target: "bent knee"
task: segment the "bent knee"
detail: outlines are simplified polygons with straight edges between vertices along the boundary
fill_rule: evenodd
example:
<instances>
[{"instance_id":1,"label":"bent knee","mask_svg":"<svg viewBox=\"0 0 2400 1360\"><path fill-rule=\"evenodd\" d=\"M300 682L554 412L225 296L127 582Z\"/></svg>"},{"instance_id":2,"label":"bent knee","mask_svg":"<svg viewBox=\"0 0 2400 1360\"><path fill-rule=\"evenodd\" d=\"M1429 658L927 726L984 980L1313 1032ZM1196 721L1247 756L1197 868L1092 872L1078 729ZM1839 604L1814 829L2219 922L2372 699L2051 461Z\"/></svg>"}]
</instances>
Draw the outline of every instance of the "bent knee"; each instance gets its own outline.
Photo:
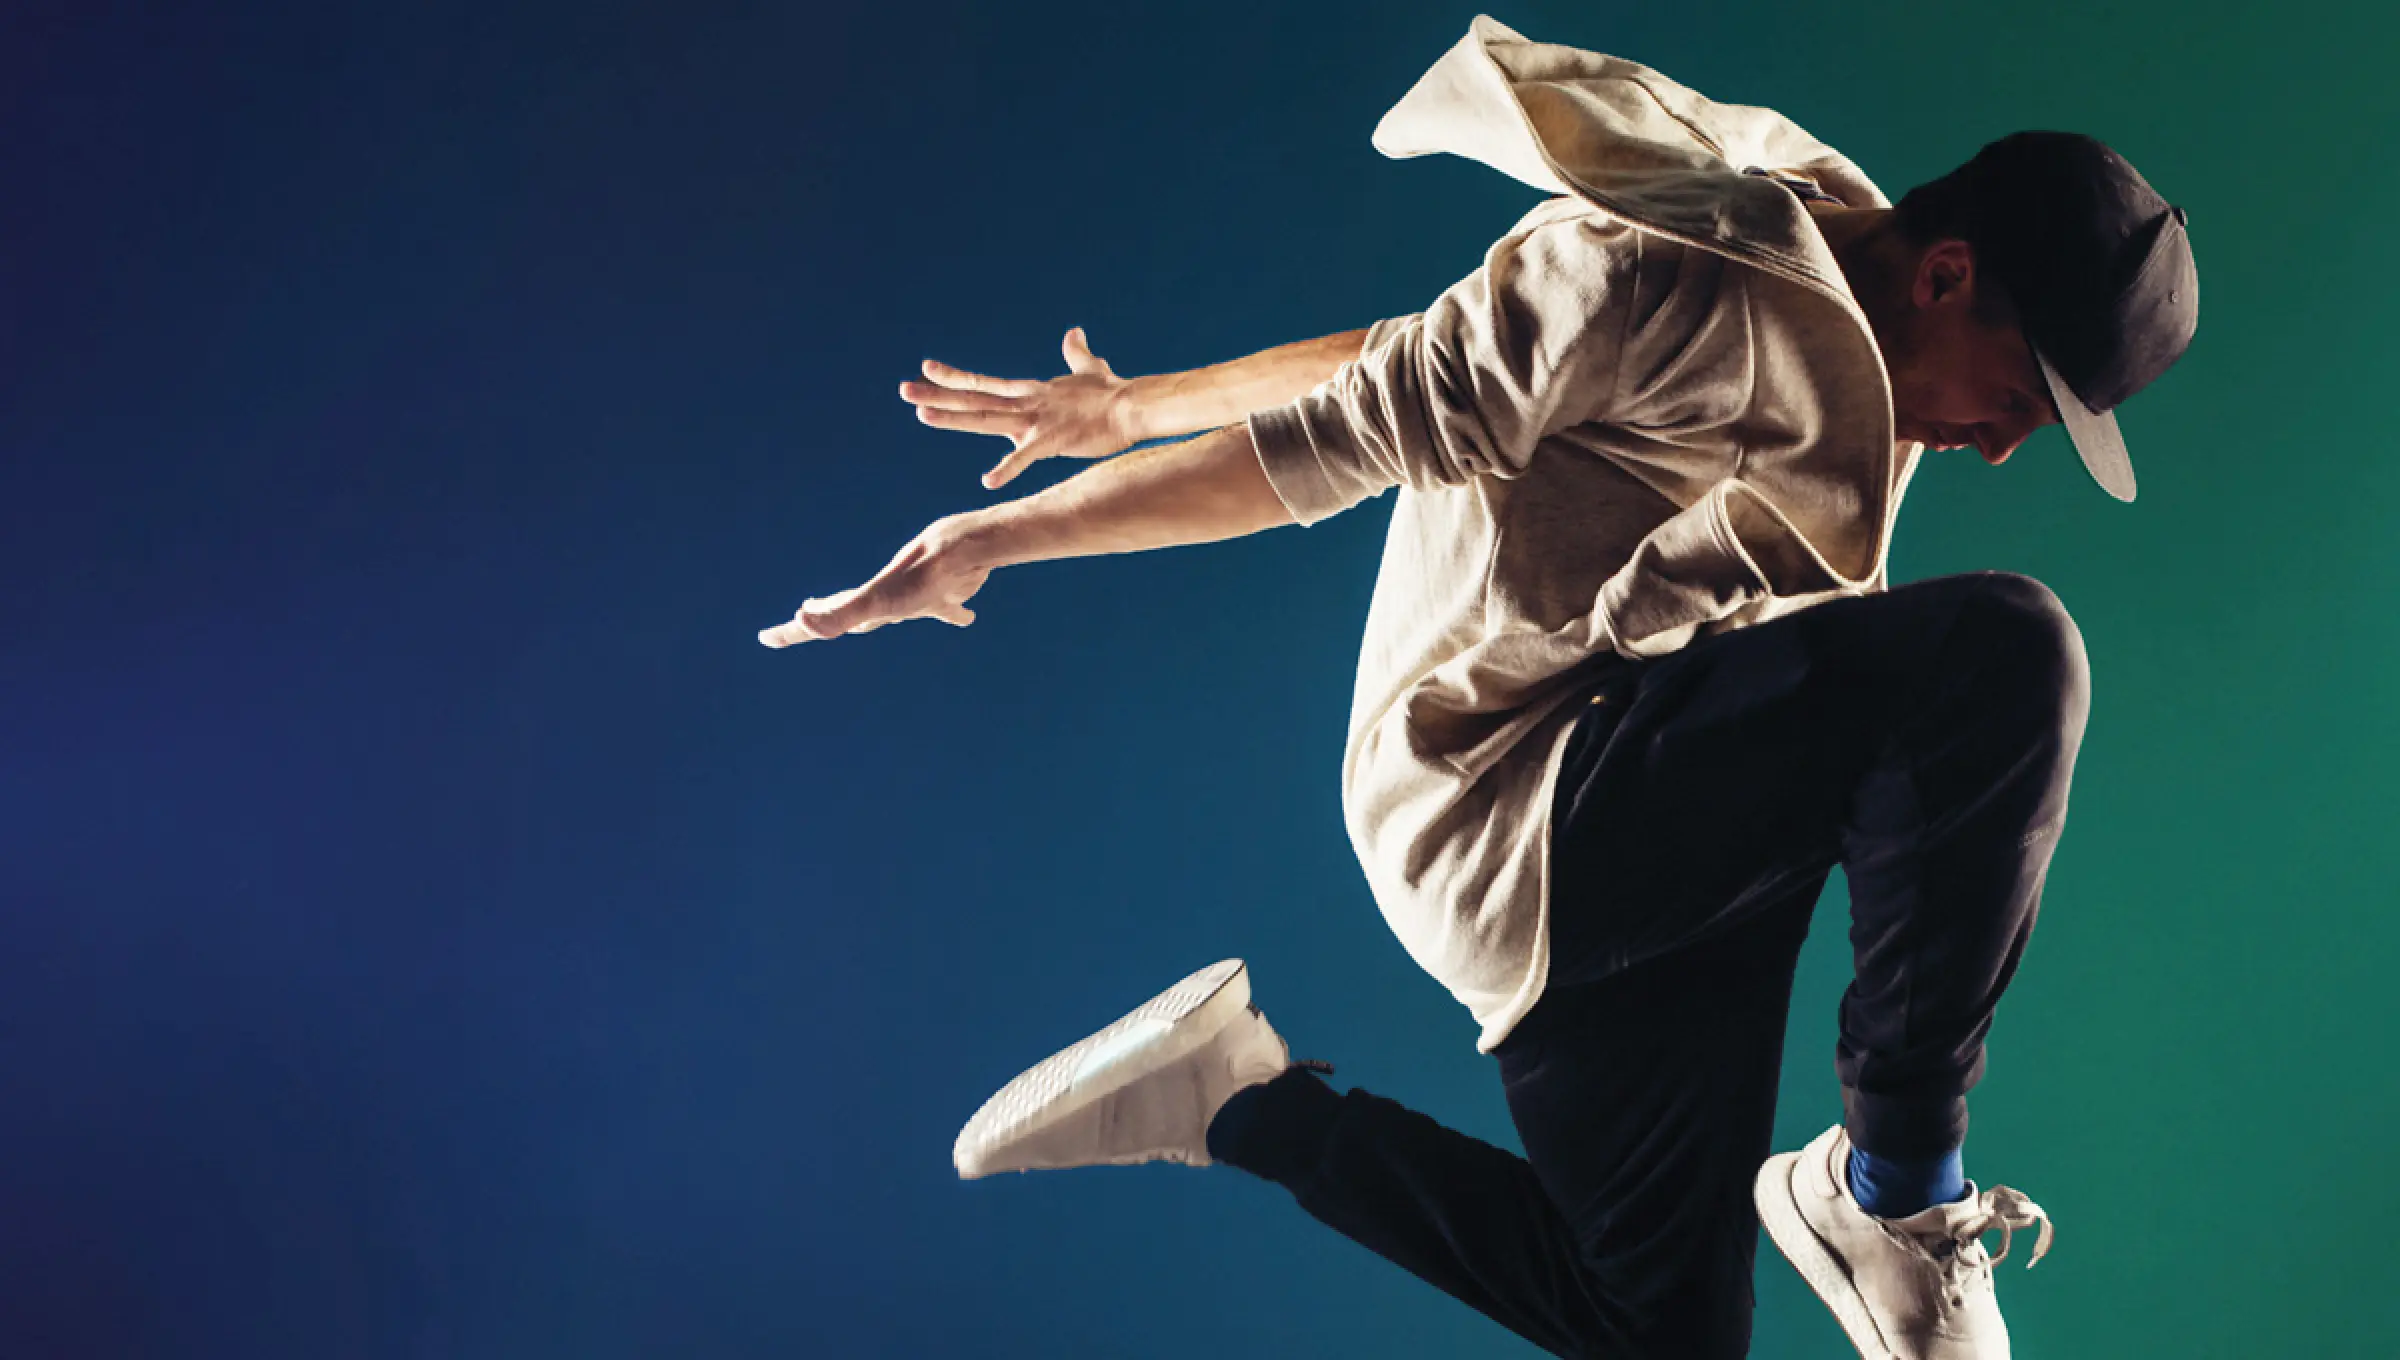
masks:
<instances>
[{"instance_id":1,"label":"bent knee","mask_svg":"<svg viewBox=\"0 0 2400 1360\"><path fill-rule=\"evenodd\" d=\"M2041 581L2020 574L1998 571L1977 574L1956 626L1968 631L1992 682L2040 700L2042 709L2055 715L2071 738L2080 736L2089 713L2090 675L2088 655L2079 629L2059 597Z\"/></svg>"}]
</instances>

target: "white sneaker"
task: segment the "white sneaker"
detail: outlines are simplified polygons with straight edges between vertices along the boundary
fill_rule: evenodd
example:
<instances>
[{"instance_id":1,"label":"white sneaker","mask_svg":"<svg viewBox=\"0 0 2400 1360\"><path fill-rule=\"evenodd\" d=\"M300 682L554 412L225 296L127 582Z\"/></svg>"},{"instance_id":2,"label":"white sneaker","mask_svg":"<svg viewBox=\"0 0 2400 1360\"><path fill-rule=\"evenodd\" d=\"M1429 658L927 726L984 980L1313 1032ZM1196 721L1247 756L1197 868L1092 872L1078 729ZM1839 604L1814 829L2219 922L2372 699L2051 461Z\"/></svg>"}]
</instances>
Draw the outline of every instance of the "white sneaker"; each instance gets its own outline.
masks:
<instances>
[{"instance_id":1,"label":"white sneaker","mask_svg":"<svg viewBox=\"0 0 2400 1360\"><path fill-rule=\"evenodd\" d=\"M2041 1224L2030 1265L2039 1261L2050 1245L2053 1231L2046 1212L2023 1195L2002 1185L1980 1193L1970 1181L1966 1199L1898 1219L1880 1219L1863 1211L1850 1191L1848 1172L1851 1143L1839 1124L1796 1153L1780 1154L1767 1160L1755 1180L1755 1202L1772 1240L1831 1310L1867 1360L2007 1360L2011 1345L1993 1292L1992 1267L2007 1255L2014 1229ZM1980 1237L1994 1228L2003 1233L2000 1257L1989 1256Z\"/></svg>"},{"instance_id":2,"label":"white sneaker","mask_svg":"<svg viewBox=\"0 0 2400 1360\"><path fill-rule=\"evenodd\" d=\"M1250 1002L1249 982L1244 962L1233 958L1196 972L1126 1016L1019 1075L984 1104L962 1129L954 1148L954 1162L962 1179L1003 1172L1166 1161L1206 1166L1206 1128L1226 1099L1242 1088L1272 1079L1291 1066L1287 1046Z\"/></svg>"}]
</instances>

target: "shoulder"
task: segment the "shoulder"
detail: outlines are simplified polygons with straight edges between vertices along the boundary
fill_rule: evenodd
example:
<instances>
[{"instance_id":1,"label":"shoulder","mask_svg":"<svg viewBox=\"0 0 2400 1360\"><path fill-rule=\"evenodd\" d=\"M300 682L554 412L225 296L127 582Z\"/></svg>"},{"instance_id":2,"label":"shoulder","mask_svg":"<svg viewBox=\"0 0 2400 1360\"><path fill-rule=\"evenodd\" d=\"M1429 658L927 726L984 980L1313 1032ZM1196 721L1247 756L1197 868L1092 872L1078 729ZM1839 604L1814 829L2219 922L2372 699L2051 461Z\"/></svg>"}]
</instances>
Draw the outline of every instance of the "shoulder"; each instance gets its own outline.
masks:
<instances>
[{"instance_id":1,"label":"shoulder","mask_svg":"<svg viewBox=\"0 0 2400 1360\"><path fill-rule=\"evenodd\" d=\"M1481 272L1489 284L1496 322L1537 331L1552 345L1564 346L1593 331L1622 334L1626 307L1641 275L1654 267L1645 258L1653 249L1639 230L1577 198L1558 197L1536 206L1490 246Z\"/></svg>"},{"instance_id":2,"label":"shoulder","mask_svg":"<svg viewBox=\"0 0 2400 1360\"><path fill-rule=\"evenodd\" d=\"M1719 254L1626 222L1578 200L1552 201L1520 221L1518 230L1496 247L1492 262L1514 285L1509 289L1526 312L1544 317L1540 329L1560 346L1569 343L1648 370L1747 364L1753 268Z\"/></svg>"},{"instance_id":3,"label":"shoulder","mask_svg":"<svg viewBox=\"0 0 2400 1360\"><path fill-rule=\"evenodd\" d=\"M1744 287L1751 268L1724 256L1635 225L1574 197L1551 198L1526 214L1494 244L1487 263L1521 274L1526 285L1540 285L1610 309L1629 308L1636 329L1670 310L1678 313L1707 312Z\"/></svg>"}]
</instances>

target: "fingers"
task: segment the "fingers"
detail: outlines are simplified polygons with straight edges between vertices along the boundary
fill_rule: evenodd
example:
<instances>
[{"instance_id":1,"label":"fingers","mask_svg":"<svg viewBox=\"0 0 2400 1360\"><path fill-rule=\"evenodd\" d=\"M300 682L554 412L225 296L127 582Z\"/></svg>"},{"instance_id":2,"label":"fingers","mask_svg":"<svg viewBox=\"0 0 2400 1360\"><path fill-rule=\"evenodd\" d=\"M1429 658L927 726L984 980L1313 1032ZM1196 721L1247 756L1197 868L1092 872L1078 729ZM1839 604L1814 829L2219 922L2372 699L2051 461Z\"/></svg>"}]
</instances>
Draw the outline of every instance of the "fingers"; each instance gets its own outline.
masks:
<instances>
[{"instance_id":1,"label":"fingers","mask_svg":"<svg viewBox=\"0 0 2400 1360\"><path fill-rule=\"evenodd\" d=\"M1040 385L1035 381L1002 379L961 370L936 360L926 359L921 366L925 377L945 387L1003 397L1020 397L1032 393Z\"/></svg>"},{"instance_id":2,"label":"fingers","mask_svg":"<svg viewBox=\"0 0 2400 1360\"><path fill-rule=\"evenodd\" d=\"M781 649L799 643L870 632L902 620L890 618L859 618L855 609L847 611L827 601L812 600L804 603L791 622L758 631L759 642L770 648ZM962 604L942 603L934 606L927 616L963 628L975 623L976 613ZM857 591L843 593L853 597Z\"/></svg>"},{"instance_id":3,"label":"fingers","mask_svg":"<svg viewBox=\"0 0 2400 1360\"><path fill-rule=\"evenodd\" d=\"M967 389L946 387L937 383L912 381L900 384L899 392L903 399L921 408L968 412L1010 411L1017 408L1020 398L995 395Z\"/></svg>"},{"instance_id":4,"label":"fingers","mask_svg":"<svg viewBox=\"0 0 2400 1360\"><path fill-rule=\"evenodd\" d=\"M882 622L869 618L864 595L869 587L860 586L827 597L807 599L789 622L758 632L761 643L774 649L804 642L830 639L855 631L867 631Z\"/></svg>"},{"instance_id":5,"label":"fingers","mask_svg":"<svg viewBox=\"0 0 2400 1360\"><path fill-rule=\"evenodd\" d=\"M919 406L917 415L921 423L940 429L1013 437L1026 431L1032 423L1029 417L1008 413L984 413L939 409L928 406Z\"/></svg>"},{"instance_id":6,"label":"fingers","mask_svg":"<svg viewBox=\"0 0 2400 1360\"><path fill-rule=\"evenodd\" d=\"M830 635L818 633L806 620L803 612L795 615L793 620L784 624L760 630L757 635L760 642L769 648L780 649L799 643L817 640Z\"/></svg>"}]
</instances>

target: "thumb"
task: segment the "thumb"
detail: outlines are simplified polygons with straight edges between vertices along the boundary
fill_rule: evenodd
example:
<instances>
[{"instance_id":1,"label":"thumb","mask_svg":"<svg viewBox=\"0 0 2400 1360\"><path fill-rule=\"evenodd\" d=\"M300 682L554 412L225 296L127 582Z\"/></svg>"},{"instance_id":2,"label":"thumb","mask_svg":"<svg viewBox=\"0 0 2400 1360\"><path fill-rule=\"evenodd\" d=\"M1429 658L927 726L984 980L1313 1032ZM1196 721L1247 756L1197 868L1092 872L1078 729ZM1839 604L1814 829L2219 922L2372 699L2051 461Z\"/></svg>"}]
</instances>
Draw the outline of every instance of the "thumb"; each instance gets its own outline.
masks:
<instances>
[{"instance_id":1,"label":"thumb","mask_svg":"<svg viewBox=\"0 0 2400 1360\"><path fill-rule=\"evenodd\" d=\"M944 604L933 609L933 616L954 626L963 628L972 624L976 618L975 612L959 604Z\"/></svg>"},{"instance_id":2,"label":"thumb","mask_svg":"<svg viewBox=\"0 0 2400 1360\"><path fill-rule=\"evenodd\" d=\"M984 476L983 483L987 489L997 489L1007 484L1037 460L1037 456L1020 448L1006 457Z\"/></svg>"},{"instance_id":3,"label":"thumb","mask_svg":"<svg viewBox=\"0 0 2400 1360\"><path fill-rule=\"evenodd\" d=\"M1066 333L1061 350L1071 373L1082 374L1105 370L1106 364L1091 353L1083 327L1074 327Z\"/></svg>"}]
</instances>

